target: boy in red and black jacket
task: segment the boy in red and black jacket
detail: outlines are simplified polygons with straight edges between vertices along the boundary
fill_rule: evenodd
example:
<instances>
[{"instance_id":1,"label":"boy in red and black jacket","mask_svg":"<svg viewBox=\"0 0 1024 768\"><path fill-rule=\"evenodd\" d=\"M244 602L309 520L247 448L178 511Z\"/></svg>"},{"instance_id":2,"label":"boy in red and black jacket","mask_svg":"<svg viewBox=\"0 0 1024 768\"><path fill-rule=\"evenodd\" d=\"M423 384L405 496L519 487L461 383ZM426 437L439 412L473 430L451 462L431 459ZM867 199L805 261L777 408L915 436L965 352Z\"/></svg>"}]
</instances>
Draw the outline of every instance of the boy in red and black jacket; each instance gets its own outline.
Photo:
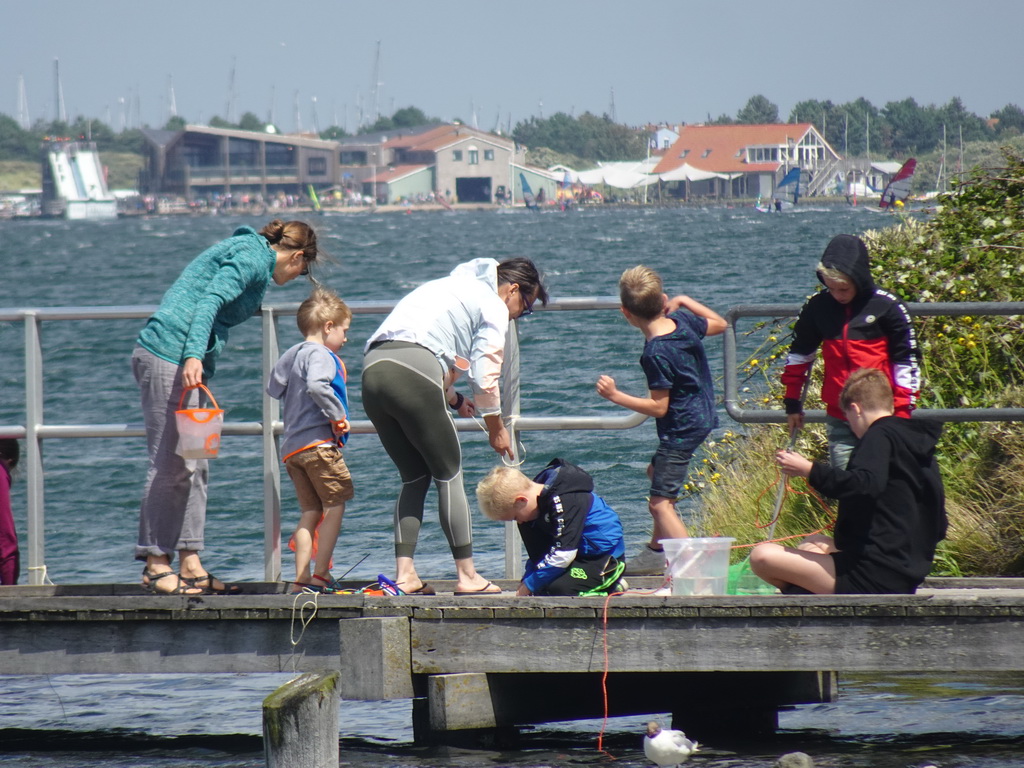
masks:
<instances>
[{"instance_id":1,"label":"boy in red and black jacket","mask_svg":"<svg viewBox=\"0 0 1024 768\"><path fill-rule=\"evenodd\" d=\"M860 368L877 368L885 373L893 386L895 415L909 418L920 389L919 353L908 310L900 299L875 285L871 275L867 248L859 237L842 234L833 238L826 248L817 269L818 278L827 289L812 296L802 308L794 328L794 337L782 376L784 399L790 432L803 426L802 389L820 346L824 363L824 378L821 395L826 407L826 423L830 460L834 467L845 469L856 440L839 405L839 394L849 374Z\"/></svg>"}]
</instances>

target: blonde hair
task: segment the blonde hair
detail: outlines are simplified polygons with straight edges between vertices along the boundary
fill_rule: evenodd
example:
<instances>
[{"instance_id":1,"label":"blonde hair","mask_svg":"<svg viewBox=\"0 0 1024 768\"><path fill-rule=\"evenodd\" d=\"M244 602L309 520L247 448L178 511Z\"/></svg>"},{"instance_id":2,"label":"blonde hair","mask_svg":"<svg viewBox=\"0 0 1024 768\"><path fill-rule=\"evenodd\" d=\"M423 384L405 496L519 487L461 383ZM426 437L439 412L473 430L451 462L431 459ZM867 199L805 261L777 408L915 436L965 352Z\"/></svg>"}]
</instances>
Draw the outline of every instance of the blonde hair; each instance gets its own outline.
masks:
<instances>
[{"instance_id":1,"label":"blonde hair","mask_svg":"<svg viewBox=\"0 0 1024 768\"><path fill-rule=\"evenodd\" d=\"M893 411L893 391L891 383L887 375L879 369L869 368L861 368L850 374L840 393L839 404L844 412L850 409L853 404L859 405L862 409L870 411Z\"/></svg>"},{"instance_id":2,"label":"blonde hair","mask_svg":"<svg viewBox=\"0 0 1024 768\"><path fill-rule=\"evenodd\" d=\"M853 285L853 280L849 275L837 269L828 267L819 262L816 268L816 272L821 279L827 279L846 284Z\"/></svg>"},{"instance_id":3,"label":"blonde hair","mask_svg":"<svg viewBox=\"0 0 1024 768\"><path fill-rule=\"evenodd\" d=\"M513 515L516 497L529 489L531 482L529 478L515 467L498 466L491 470L488 474L477 486L476 493L479 506L484 515L493 521L505 521L513 519Z\"/></svg>"},{"instance_id":4,"label":"blonde hair","mask_svg":"<svg viewBox=\"0 0 1024 768\"><path fill-rule=\"evenodd\" d=\"M311 293L309 297L301 303L296 316L297 326L304 337L316 333L326 322L333 322L338 325L351 321L352 313L349 307L331 290L318 285Z\"/></svg>"},{"instance_id":5,"label":"blonde hair","mask_svg":"<svg viewBox=\"0 0 1024 768\"><path fill-rule=\"evenodd\" d=\"M654 319L664 313L664 290L662 280L658 273L644 265L638 265L623 272L619 281L620 300L623 307L634 315L647 320Z\"/></svg>"}]
</instances>

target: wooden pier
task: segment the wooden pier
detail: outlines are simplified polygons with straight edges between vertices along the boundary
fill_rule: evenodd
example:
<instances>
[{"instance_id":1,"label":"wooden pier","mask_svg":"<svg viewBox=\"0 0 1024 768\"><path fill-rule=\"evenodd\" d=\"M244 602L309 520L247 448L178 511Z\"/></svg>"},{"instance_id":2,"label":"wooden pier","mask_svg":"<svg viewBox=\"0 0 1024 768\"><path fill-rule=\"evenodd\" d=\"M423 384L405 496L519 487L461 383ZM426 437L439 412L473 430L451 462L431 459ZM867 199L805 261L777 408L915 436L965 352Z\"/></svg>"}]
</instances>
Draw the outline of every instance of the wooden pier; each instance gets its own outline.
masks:
<instances>
[{"instance_id":1,"label":"wooden pier","mask_svg":"<svg viewBox=\"0 0 1024 768\"><path fill-rule=\"evenodd\" d=\"M835 700L837 676L845 673L992 672L1024 671L1024 579L933 580L914 596L780 596L661 597L633 593L611 598L517 598L510 592L494 597L453 597L451 583L432 581L438 596L290 595L278 584L247 584L245 594L230 596L153 596L134 585L0 587L0 674L340 672L340 697L358 700L413 699L416 740L439 741L457 732L599 716L606 712L602 680L607 673L607 715L670 713L684 728L705 734L723 723L763 732L775 729L780 706ZM655 588L657 580L630 579L634 586Z\"/></svg>"}]
</instances>

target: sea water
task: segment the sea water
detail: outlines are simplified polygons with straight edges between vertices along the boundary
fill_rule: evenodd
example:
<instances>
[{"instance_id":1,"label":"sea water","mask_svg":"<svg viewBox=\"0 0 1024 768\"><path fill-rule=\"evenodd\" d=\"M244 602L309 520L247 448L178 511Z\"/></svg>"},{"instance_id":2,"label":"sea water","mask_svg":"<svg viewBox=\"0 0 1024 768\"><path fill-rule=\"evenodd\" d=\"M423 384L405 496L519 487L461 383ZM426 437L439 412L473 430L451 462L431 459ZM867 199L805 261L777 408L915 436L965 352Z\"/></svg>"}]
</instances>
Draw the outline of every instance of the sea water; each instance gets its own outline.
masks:
<instances>
[{"instance_id":1,"label":"sea water","mask_svg":"<svg viewBox=\"0 0 1024 768\"><path fill-rule=\"evenodd\" d=\"M686 293L722 313L738 303L801 303L816 286L813 269L830 237L885 225L889 220L858 208L811 205L779 216L742 208L587 208L569 213L514 210L442 213L308 215L331 262L317 274L347 300L393 300L471 257L529 256L541 267L554 297L615 296L621 270L643 262L662 273L669 294ZM291 676L269 675L0 676L0 741L14 742L13 729L71 731L83 737L58 753L0 746L0 765L54 768L81 766L260 766L261 700ZM840 701L782 711L778 739L711 744L699 760L705 767L770 766L781 752L799 749L812 754L818 766L902 766L922 763L993 768L1024 765L1024 686L1021 677L933 675L841 680ZM260 228L265 220L214 216L142 218L104 222L0 221L0 307L115 306L155 304L191 258L244 223ZM58 583L137 583L141 568L132 558L146 455L143 439L51 440L45 441L46 560L49 578ZM640 746L646 717L574 722L527 729L516 751L434 750L413 746L409 702L341 703L342 749L346 765L399 767L509 765L535 768L605 760L596 749L597 734L620 766L648 765ZM623 390L641 395L646 389L638 362L643 338L614 311L538 312L521 323L523 414L542 416L624 415L595 392L598 375L611 374ZM43 324L45 419L52 423L110 423L142 421L128 360L141 320L93 320ZM622 516L630 552L649 535L644 471L657 440L652 422L624 431L525 433L519 455L531 475L556 455L578 463L594 475L597 489ZM263 580L260 438L226 437L212 466L204 565L225 580ZM345 450L356 488L335 555L338 573L357 563L350 577L370 579L393 568L391 510L398 478L374 435L355 435ZM256 319L234 329L211 386L229 422L261 419L260 325ZM0 424L24 424L23 327L0 322ZM453 578L452 560L429 505L416 561L425 578ZM364 419L359 390L362 345L381 317L357 314L341 354L349 369L353 416ZM475 517L476 566L488 577L502 576L502 527ZM469 491L496 461L483 432L462 436ZM102 737L129 734L196 739L182 744L138 742L115 750ZM266 303L296 303L305 297L309 285L296 281L267 291ZM24 482L15 480L14 508L24 543ZM282 350L301 339L289 317L278 328ZM282 529L289 532L296 518L285 477ZM721 372L721 339L707 343L715 375ZM239 742L203 742L210 735L241 734ZM740 428L723 414L719 433Z\"/></svg>"}]
</instances>

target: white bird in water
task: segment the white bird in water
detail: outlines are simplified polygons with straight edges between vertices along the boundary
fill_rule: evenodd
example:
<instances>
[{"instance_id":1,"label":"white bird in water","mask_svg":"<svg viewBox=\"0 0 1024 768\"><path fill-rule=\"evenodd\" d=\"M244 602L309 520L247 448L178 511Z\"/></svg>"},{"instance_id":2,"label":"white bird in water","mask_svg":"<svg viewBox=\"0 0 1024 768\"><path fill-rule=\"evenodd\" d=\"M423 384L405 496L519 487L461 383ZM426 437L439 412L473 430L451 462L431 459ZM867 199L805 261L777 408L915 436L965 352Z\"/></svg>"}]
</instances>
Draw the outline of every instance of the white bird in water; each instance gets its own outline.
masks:
<instances>
[{"instance_id":1,"label":"white bird in water","mask_svg":"<svg viewBox=\"0 0 1024 768\"><path fill-rule=\"evenodd\" d=\"M687 739L684 732L679 730L662 729L657 722L653 721L648 723L646 735L644 739L644 752L646 757L661 767L676 766L688 760L689 756L698 751L698 742Z\"/></svg>"}]
</instances>

